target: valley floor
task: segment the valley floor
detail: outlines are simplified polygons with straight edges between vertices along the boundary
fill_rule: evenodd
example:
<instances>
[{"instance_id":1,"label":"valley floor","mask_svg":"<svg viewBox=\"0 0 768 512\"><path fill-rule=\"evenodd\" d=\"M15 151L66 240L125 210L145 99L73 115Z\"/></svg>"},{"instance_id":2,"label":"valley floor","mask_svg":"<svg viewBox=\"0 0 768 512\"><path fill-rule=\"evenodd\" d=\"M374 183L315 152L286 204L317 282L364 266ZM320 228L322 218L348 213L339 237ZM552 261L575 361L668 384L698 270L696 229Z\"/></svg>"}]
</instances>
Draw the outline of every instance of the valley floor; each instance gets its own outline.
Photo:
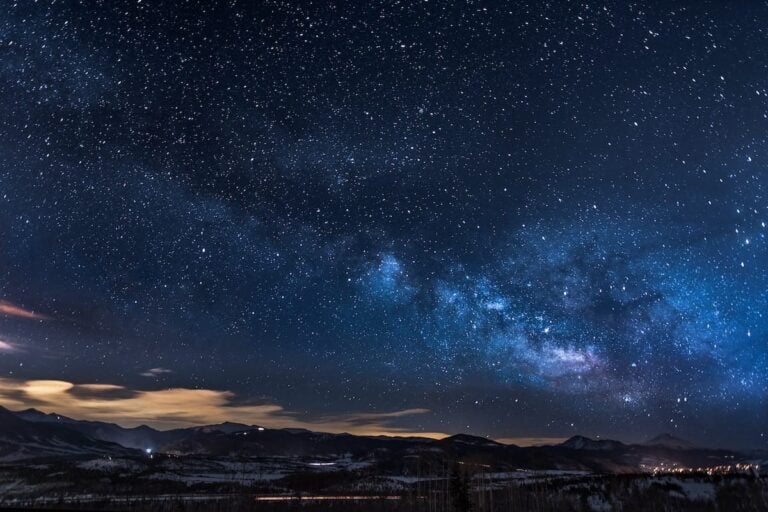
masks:
<instances>
[{"instance_id":1,"label":"valley floor","mask_svg":"<svg viewBox=\"0 0 768 512\"><path fill-rule=\"evenodd\" d=\"M227 458L184 457L159 457L155 458L54 458L0 465L0 507L59 510L212 511L242 511L325 510L339 512L358 510L418 512L450 512L543 511L602 512L617 511L768 511L768 476L749 471L724 474L691 473L681 474L650 473L614 475L595 474L582 471L534 471L526 470L492 471L472 465L430 466L406 474L388 473L364 461L341 458L332 461L282 457L242 460Z\"/></svg>"}]
</instances>

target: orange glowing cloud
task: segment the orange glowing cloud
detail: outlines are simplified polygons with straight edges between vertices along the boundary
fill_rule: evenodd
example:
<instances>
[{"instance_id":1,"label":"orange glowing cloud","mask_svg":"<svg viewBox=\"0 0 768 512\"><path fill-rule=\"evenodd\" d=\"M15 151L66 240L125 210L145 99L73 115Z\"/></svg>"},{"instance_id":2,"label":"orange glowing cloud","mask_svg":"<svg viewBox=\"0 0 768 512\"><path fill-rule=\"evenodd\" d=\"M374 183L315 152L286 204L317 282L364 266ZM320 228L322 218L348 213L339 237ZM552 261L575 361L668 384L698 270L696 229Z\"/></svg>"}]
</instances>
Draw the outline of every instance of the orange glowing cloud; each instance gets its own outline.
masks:
<instances>
[{"instance_id":1,"label":"orange glowing cloud","mask_svg":"<svg viewBox=\"0 0 768 512\"><path fill-rule=\"evenodd\" d=\"M400 419L428 413L429 409L409 409L379 413L366 412L323 416L312 418L287 410L277 404L234 404L235 396L231 391L179 388L155 390L136 390L112 384L80 384L57 380L24 380L0 378L0 404L13 410L31 407L80 419L114 422L128 427L146 424L159 428L180 428L228 421L265 426L269 428L297 428L336 433L346 432L359 435L416 436L436 438L446 437L445 433L413 431L395 424Z\"/></svg>"},{"instance_id":2,"label":"orange glowing cloud","mask_svg":"<svg viewBox=\"0 0 768 512\"><path fill-rule=\"evenodd\" d=\"M50 318L48 316L24 308L4 300L0 300L0 314L28 319L45 320Z\"/></svg>"}]
</instances>

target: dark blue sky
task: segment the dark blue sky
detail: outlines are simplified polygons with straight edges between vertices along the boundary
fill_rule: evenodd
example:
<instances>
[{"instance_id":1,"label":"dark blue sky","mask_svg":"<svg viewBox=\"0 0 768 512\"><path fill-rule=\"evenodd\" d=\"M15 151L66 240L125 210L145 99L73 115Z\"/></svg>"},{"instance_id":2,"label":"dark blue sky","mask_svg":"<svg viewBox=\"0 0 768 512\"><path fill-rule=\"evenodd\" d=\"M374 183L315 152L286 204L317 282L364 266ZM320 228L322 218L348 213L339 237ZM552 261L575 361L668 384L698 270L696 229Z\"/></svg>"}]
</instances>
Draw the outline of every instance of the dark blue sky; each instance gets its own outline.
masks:
<instances>
[{"instance_id":1,"label":"dark blue sky","mask_svg":"<svg viewBox=\"0 0 768 512\"><path fill-rule=\"evenodd\" d=\"M99 396L109 386L67 388L72 412L97 398L105 402L144 397L151 412L157 392L169 388L219 391L221 417L234 418L256 406L281 408L258 421L346 429L370 425L387 432L466 432L498 438L562 438L576 433L635 441L666 431L709 445L768 446L768 281L766 139L768 128L768 7L759 2L607 2L595 4L524 2L222 2L138 0L131 2L18 2L0 13L0 376L7 391L0 403L55 408L38 393L37 380L109 385L121 392ZM197 421L161 409L140 418L115 412L121 421Z\"/></svg>"}]
</instances>

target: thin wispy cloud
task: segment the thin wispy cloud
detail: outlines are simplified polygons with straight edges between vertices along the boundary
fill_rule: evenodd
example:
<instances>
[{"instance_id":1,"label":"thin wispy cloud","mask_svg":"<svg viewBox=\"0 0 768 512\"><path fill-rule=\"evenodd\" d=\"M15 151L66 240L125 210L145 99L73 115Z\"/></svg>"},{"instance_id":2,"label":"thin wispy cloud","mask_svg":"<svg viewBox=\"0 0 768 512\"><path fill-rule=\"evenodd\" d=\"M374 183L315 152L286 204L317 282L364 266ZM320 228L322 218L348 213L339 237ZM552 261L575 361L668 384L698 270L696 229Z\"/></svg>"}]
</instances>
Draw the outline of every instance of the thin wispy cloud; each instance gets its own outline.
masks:
<instances>
[{"instance_id":1,"label":"thin wispy cloud","mask_svg":"<svg viewBox=\"0 0 768 512\"><path fill-rule=\"evenodd\" d=\"M40 313L25 308L4 300L0 300L0 314L3 315L29 319L42 320L47 320L49 317Z\"/></svg>"},{"instance_id":2,"label":"thin wispy cloud","mask_svg":"<svg viewBox=\"0 0 768 512\"><path fill-rule=\"evenodd\" d=\"M20 351L20 347L17 345L8 341L0 339L0 353L9 353L16 352Z\"/></svg>"},{"instance_id":3,"label":"thin wispy cloud","mask_svg":"<svg viewBox=\"0 0 768 512\"><path fill-rule=\"evenodd\" d=\"M150 378L155 378L161 376L165 374L173 373L173 371L169 369L161 367L153 368L139 374L142 376Z\"/></svg>"}]
</instances>

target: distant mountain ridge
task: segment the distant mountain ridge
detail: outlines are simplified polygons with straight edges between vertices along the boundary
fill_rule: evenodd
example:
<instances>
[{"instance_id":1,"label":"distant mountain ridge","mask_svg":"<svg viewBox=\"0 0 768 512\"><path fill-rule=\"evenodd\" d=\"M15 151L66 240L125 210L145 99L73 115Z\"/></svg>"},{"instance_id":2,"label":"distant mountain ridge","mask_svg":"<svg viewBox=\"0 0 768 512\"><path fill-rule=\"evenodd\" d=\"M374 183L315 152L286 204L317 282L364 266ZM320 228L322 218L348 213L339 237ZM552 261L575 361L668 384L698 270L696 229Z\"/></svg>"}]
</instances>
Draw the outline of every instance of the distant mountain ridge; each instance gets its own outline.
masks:
<instances>
[{"instance_id":1,"label":"distant mountain ridge","mask_svg":"<svg viewBox=\"0 0 768 512\"><path fill-rule=\"evenodd\" d=\"M694 449L698 447L695 444L691 442L671 435L667 433L662 433L640 444L647 446L661 446L678 449Z\"/></svg>"},{"instance_id":2,"label":"distant mountain ridge","mask_svg":"<svg viewBox=\"0 0 768 512\"><path fill-rule=\"evenodd\" d=\"M578 450L615 450L627 446L623 443L613 440L596 440L583 436L576 435L570 438L561 444L560 446Z\"/></svg>"},{"instance_id":3,"label":"distant mountain ridge","mask_svg":"<svg viewBox=\"0 0 768 512\"><path fill-rule=\"evenodd\" d=\"M0 460L20 460L30 458L52 456L129 454L133 451L118 444L105 440L90 436L68 426L43 421L39 422L29 421L0 406Z\"/></svg>"},{"instance_id":4,"label":"distant mountain ridge","mask_svg":"<svg viewBox=\"0 0 768 512\"><path fill-rule=\"evenodd\" d=\"M216 424L163 431L144 425L128 428L112 423L84 420L77 420L54 413L45 413L36 409L31 408L13 413L19 418L34 423L52 423L64 425L94 438L119 444L126 447L143 450L150 448L154 449L197 434L224 433L228 434L236 432L262 428L258 426L227 422Z\"/></svg>"},{"instance_id":5,"label":"distant mountain ridge","mask_svg":"<svg viewBox=\"0 0 768 512\"><path fill-rule=\"evenodd\" d=\"M275 429L229 422L220 424L162 431L146 426L127 428L111 423L78 420L55 414L48 414L32 409L15 412L0 408L0 460L18 460L37 457L102 455L141 456L144 450L183 456L228 458L293 457L327 460L344 457L378 465L384 468L402 468L416 458L424 463L440 465L446 461L458 461L506 470L521 468L571 470L616 473L629 473L644 471L656 464L696 467L712 466L747 459L743 455L730 451L695 448L691 443L668 435L661 435L641 444L627 444L612 440L597 440L582 436L575 436L558 445L525 447L502 444L488 438L459 434L441 439L359 436L348 434L319 433L301 429Z\"/></svg>"}]
</instances>

